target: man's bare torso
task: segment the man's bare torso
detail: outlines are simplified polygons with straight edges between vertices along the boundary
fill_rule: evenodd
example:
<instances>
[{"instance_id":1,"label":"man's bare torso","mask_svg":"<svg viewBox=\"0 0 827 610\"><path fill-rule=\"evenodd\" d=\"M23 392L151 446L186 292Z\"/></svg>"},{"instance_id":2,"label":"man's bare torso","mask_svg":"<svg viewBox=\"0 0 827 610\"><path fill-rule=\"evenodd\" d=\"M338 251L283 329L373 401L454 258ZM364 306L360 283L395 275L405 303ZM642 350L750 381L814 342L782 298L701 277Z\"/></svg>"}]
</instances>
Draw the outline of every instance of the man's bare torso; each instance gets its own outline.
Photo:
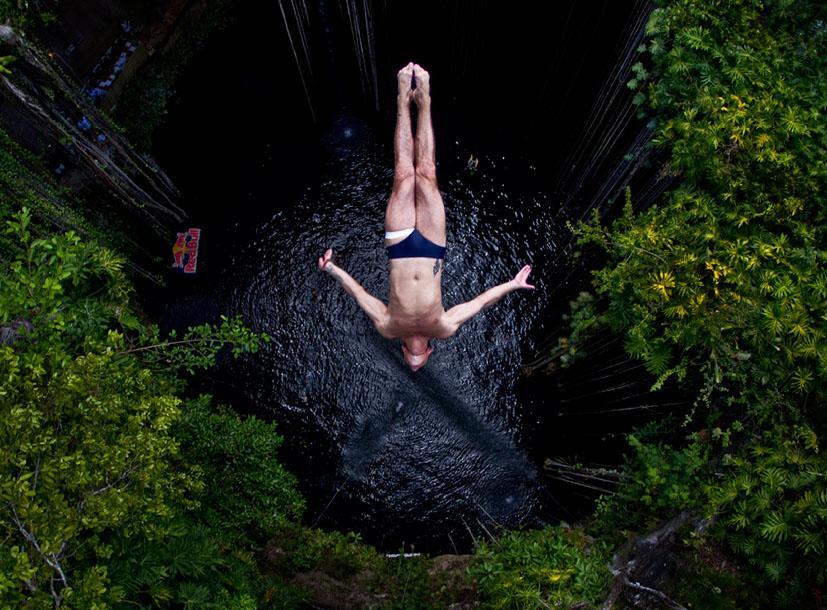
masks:
<instances>
[{"instance_id":1,"label":"man's bare torso","mask_svg":"<svg viewBox=\"0 0 827 610\"><path fill-rule=\"evenodd\" d=\"M390 338L401 337L418 334L440 338L445 338L453 332L444 320L445 312L442 301L441 285L443 261L424 258L402 258L389 260L389 294L387 326L383 330L382 334Z\"/></svg>"}]
</instances>

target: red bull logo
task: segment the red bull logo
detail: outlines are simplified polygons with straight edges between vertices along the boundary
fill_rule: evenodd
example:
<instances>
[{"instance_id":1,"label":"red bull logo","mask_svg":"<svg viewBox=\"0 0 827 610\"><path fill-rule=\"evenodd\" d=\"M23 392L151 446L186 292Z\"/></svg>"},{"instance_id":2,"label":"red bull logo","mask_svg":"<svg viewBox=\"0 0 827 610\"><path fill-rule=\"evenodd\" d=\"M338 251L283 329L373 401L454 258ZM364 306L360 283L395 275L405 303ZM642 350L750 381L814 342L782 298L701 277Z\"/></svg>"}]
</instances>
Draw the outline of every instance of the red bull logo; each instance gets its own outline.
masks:
<instances>
[{"instance_id":1,"label":"red bull logo","mask_svg":"<svg viewBox=\"0 0 827 610\"><path fill-rule=\"evenodd\" d=\"M197 268L199 241L200 241L201 229L197 228L189 228L185 233L177 233L177 238L172 248L173 260L173 269L186 274L192 274L196 273Z\"/></svg>"}]
</instances>

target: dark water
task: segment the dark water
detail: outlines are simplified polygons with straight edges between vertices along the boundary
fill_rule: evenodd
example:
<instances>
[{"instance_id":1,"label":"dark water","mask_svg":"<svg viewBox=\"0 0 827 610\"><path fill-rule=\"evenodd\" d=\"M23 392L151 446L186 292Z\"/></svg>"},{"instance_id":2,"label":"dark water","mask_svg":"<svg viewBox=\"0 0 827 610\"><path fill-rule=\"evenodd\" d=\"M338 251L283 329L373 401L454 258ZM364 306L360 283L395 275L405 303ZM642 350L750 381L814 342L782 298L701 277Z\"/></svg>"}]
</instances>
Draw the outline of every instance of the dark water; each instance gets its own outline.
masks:
<instances>
[{"instance_id":1,"label":"dark water","mask_svg":"<svg viewBox=\"0 0 827 610\"><path fill-rule=\"evenodd\" d=\"M602 463L616 462L635 414L612 415L607 409L632 407L646 391L646 380L630 393L630 370L622 350L607 352L567 376L522 378L523 363L551 349L569 300L589 279L570 259L572 238L549 178L565 157L588 99L601 80L600 52L611 62L610 47L590 46L586 65L576 47L555 46L560 65L520 63L521 75L548 69L541 80L511 76L512 95L486 96L470 106L471 86L439 81L455 64L438 65L446 38L437 31L415 41L432 64L438 171L447 213L448 251L443 279L443 301L447 308L512 277L525 263L533 264L537 291L515 293L469 322L450 340L438 341L427 366L413 374L403 362L399 342L382 339L353 301L331 278L316 271L316 257L332 246L340 264L376 296L387 299L387 264L382 238L384 211L392 179L392 113L374 113L330 94L317 123L312 125L290 55L281 47L260 45L272 32L273 21L245 4L250 13L227 32L215 37L183 78L166 126L158 133L155 152L187 194L194 225L204 227L202 266L196 279L171 276L168 290L145 297L147 307L167 329L215 320L220 313L239 314L256 330L273 338L257 356L238 362L228 360L193 384L242 411L277 421L286 440L280 456L297 475L308 501L307 523L357 531L386 550L413 544L420 550L462 550L487 530L578 518L595 493L545 478L540 467L546 456ZM553 78L582 73L593 77L566 82L546 119L557 131L534 132L526 123L544 107L537 99L526 117L519 110L524 95L547 95ZM551 22L573 41L580 21L589 41L615 28L607 17L590 21L588 9L570 3ZM522 57L524 36L516 23L507 53ZM354 72L332 68L326 82L347 85ZM507 124L491 114L505 96L508 102ZM486 53L493 57L502 39L492 35ZM222 87L213 86L214 74L222 74ZM492 33L502 23L489 16Z\"/></svg>"},{"instance_id":2,"label":"dark water","mask_svg":"<svg viewBox=\"0 0 827 610\"><path fill-rule=\"evenodd\" d=\"M498 181L505 159L482 158L476 168L467 168L468 153L454 144L455 158L444 164L442 187L448 218L448 250L443 285L445 307L471 299L486 288L511 278L527 261L537 265L537 291L515 293L466 324L454 338L437 342L428 366L413 374L403 362L399 342L381 338L352 299L329 277L316 271L315 258L330 245L340 262L373 294L387 300L387 263L382 236L385 207L392 178L392 150L353 118L336 121L324 143L330 156L320 180L287 206L282 204L214 274L222 280L208 295L198 294L166 307L167 322L206 317L216 310L240 315L257 330L273 337L261 353L240 363L226 363L217 377L244 394L255 407L310 439L306 449L309 463L319 459L313 450L322 448L331 461L318 466L324 477L316 493L334 497L329 506L320 505L321 523L357 528L371 538L390 546L405 541L424 546L449 546L449 532L457 545L467 539L466 523L471 528L536 524L545 491L536 468L520 445L521 413L515 389L525 351L532 348L532 327L552 296L542 274L542 264L554 251L548 228L549 203Z\"/></svg>"}]
</instances>

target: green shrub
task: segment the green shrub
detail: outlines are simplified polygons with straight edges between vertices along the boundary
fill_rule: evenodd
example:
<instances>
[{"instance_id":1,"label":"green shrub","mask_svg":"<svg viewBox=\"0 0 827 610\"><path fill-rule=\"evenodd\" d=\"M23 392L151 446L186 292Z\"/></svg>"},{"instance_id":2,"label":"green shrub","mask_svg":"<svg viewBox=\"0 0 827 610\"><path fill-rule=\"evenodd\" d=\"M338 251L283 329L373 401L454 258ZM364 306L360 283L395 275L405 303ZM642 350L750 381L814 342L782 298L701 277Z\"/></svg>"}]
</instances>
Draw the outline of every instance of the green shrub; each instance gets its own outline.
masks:
<instances>
[{"instance_id":1,"label":"green shrub","mask_svg":"<svg viewBox=\"0 0 827 610\"><path fill-rule=\"evenodd\" d=\"M236 588L215 575L240 574L226 562L237 551L222 547L223 540L202 528L196 509L207 485L215 485L203 473L219 476L197 450L183 457L175 429L181 420L181 400L175 392L180 386L168 365L163 371L152 370L171 352L180 368L208 366L221 348L231 342L235 351L256 350L261 339L229 319L217 328L206 326L193 329L175 346L138 322L129 305L130 288L122 271L123 261L97 245L84 243L71 233L39 239L32 236L27 209L7 223L7 233L17 245L13 259L0 277L0 326L13 332L0 347L0 503L4 517L0 523L0 607L41 607L93 608L126 600L132 592L127 578L121 584L113 579L132 573L118 568L124 549L138 557L166 557L169 561L159 567L156 582L168 591L156 599L180 604L209 588L212 596L236 595ZM188 423L193 430L242 430L262 449L271 427L254 434L255 420L234 424L225 416L212 419L201 407ZM258 471L226 478L262 487L247 490L252 498L273 492L276 480L292 486L292 478L266 459L257 467L270 470L264 476ZM294 502L296 492L291 486L275 497L280 501ZM228 456L242 448L230 445L223 448ZM277 509L270 502L252 508Z\"/></svg>"},{"instance_id":2,"label":"green shrub","mask_svg":"<svg viewBox=\"0 0 827 610\"><path fill-rule=\"evenodd\" d=\"M311 591L304 591L290 582L299 573L316 573L323 580L328 577L334 579L364 603L373 603L372 607L388 610L437 610L448 607L453 603L466 601L473 596L472 586L464 574L456 571L434 572L431 558L426 555L389 558L362 542L356 533L328 532L295 524L289 524L276 533L268 544L268 575L272 583L263 598L274 607L297 607L299 600L310 599Z\"/></svg>"},{"instance_id":3,"label":"green shrub","mask_svg":"<svg viewBox=\"0 0 827 610\"><path fill-rule=\"evenodd\" d=\"M736 566L712 567L696 557L683 558L674 582L670 584L666 591L672 599L677 600L687 608L695 608L701 610L757 610L767 607L764 592L755 587L754 583L746 580Z\"/></svg>"},{"instance_id":4,"label":"green shrub","mask_svg":"<svg viewBox=\"0 0 827 610\"><path fill-rule=\"evenodd\" d=\"M689 371L701 373L706 384L702 399L718 388L725 396L769 418L809 393L822 398L827 367L827 274L824 270L827 160L827 124L821 115L827 99L827 35L824 4L818 1L768 2L760 0L714 3L697 0L662 1L649 20L644 57L630 86L640 89L637 101L655 115L655 144L668 152L667 171L680 177L679 185L650 209L634 214L628 200L624 215L609 230L581 224L581 241L599 243L609 254L610 262L595 273L596 290L609 296L607 322L625 336L627 352L644 361L648 370L662 380L673 374L682 379Z\"/></svg>"},{"instance_id":5,"label":"green shrub","mask_svg":"<svg viewBox=\"0 0 827 610\"><path fill-rule=\"evenodd\" d=\"M491 543L484 542L476 549L474 561L468 574L476 579L480 600L485 608L533 610L544 607L567 607L583 603L594 606L606 596L611 578L609 570L610 548L606 543L589 539L582 531L558 526L535 531L517 531L507 533Z\"/></svg>"},{"instance_id":6,"label":"green shrub","mask_svg":"<svg viewBox=\"0 0 827 610\"><path fill-rule=\"evenodd\" d=\"M751 443L745 455L730 457L726 463L726 478L720 483L708 487L711 508L718 516L716 532L752 569L756 586L776 591L775 603L787 607L804 607L812 587L823 586L827 578L827 453L819 449L817 437L809 428L799 427L792 429L773 429Z\"/></svg>"},{"instance_id":7,"label":"green shrub","mask_svg":"<svg viewBox=\"0 0 827 610\"><path fill-rule=\"evenodd\" d=\"M293 524L286 524L275 534L271 543L278 546L284 556L284 564L279 566L284 574L290 575L300 572L319 571L338 579L346 578L366 570L377 572L383 569L384 558L372 548L362 543L358 534L352 533L328 532L313 528L308 528Z\"/></svg>"},{"instance_id":8,"label":"green shrub","mask_svg":"<svg viewBox=\"0 0 827 610\"><path fill-rule=\"evenodd\" d=\"M623 213L607 229L598 218L577 228L581 244L596 244L608 254L608 263L595 272L594 288L608 300L606 310L594 317L623 336L627 353L643 361L658 387L674 376L697 398L686 423L712 422L708 436L674 448L659 438L630 437L634 452L627 457L618 495L600 501L595 527L610 536L617 527L643 531L682 509L717 517L715 531L741 561L736 579L749 584L773 603L805 607L808 587L824 585L824 458L817 448L817 433L824 434L827 363L827 284L825 236L827 201L827 125L822 114L827 106L827 4L814 0L706 2L699 0L660 0L651 16L631 83L641 118L649 117L655 144L666 160L662 175L674 178L676 186L648 210L634 210L628 190ZM809 423L816 432L790 432L789 423ZM738 436L730 447L730 432Z\"/></svg>"},{"instance_id":9,"label":"green shrub","mask_svg":"<svg viewBox=\"0 0 827 610\"><path fill-rule=\"evenodd\" d=\"M118 322L131 329L136 321L123 310L128 293L121 271L122 262L96 246L81 243L71 234L35 240L29 231L29 216L25 212L7 227L21 245L14 260L0 277L0 325L25 324L10 345L0 346L0 496L3 509L2 534L6 542L0 549L0 563L13 569L3 569L0 598L5 605L19 607L26 599L38 606L51 601L84 607L98 590L105 600L106 568L100 557L106 554L102 537L108 530L162 536L171 505L199 483L186 472L172 473L167 464L178 448L169 430L177 418L179 400L168 392L133 358L120 356L121 336L107 331L108 324Z\"/></svg>"},{"instance_id":10,"label":"green shrub","mask_svg":"<svg viewBox=\"0 0 827 610\"><path fill-rule=\"evenodd\" d=\"M168 531L163 538L150 538L114 536L111 543L111 554L107 563L107 570L114 589L119 593L118 608L191 608L223 610L227 608L257 608L256 600L261 596L260 579L254 557L222 530L210 530L197 522L198 514L177 517L169 526Z\"/></svg>"},{"instance_id":11,"label":"green shrub","mask_svg":"<svg viewBox=\"0 0 827 610\"><path fill-rule=\"evenodd\" d=\"M199 465L206 485L199 497L198 517L210 528L223 530L233 537L238 535L261 541L281 527L300 518L305 503L296 490L296 478L278 462L277 451L283 439L276 433L276 425L263 421L253 416L242 419L227 408L213 410L209 395L184 403L182 419L175 428L175 436L181 445L181 451L187 463Z\"/></svg>"},{"instance_id":12,"label":"green shrub","mask_svg":"<svg viewBox=\"0 0 827 610\"><path fill-rule=\"evenodd\" d=\"M698 435L692 435L686 446L676 447L659 441L651 431L643 430L638 434L629 434L628 441L632 452L625 456L620 483L615 494L604 496L598 501L592 529L608 539L620 540L623 530L642 532L655 527L684 509L698 510L704 503L703 486L709 475L707 459L708 448L701 442Z\"/></svg>"},{"instance_id":13,"label":"green shrub","mask_svg":"<svg viewBox=\"0 0 827 610\"><path fill-rule=\"evenodd\" d=\"M168 535L161 539L117 539L117 550L108 564L112 581L122 588L129 603L150 604L154 607L176 607L180 604L201 608L255 607L264 594L265 580L258 572L255 556L267 536L300 516L304 501L295 489L296 480L275 458L282 439L275 433L275 425L252 417L242 419L225 408L213 408L209 395L183 402L181 420L175 425L174 436L180 444L178 469L196 469L204 483L192 494L189 508L181 507ZM279 588L291 595L270 596L273 608L296 600L292 586Z\"/></svg>"}]
</instances>

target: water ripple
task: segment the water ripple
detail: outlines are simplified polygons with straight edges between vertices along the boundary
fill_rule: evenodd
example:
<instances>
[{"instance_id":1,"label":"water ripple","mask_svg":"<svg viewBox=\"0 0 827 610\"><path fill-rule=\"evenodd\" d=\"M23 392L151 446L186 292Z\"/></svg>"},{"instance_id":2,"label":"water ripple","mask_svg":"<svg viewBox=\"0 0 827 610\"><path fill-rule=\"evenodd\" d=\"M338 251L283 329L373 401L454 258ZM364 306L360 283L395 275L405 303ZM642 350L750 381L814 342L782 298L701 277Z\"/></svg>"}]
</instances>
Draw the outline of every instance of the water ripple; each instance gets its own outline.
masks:
<instances>
[{"instance_id":1,"label":"water ripple","mask_svg":"<svg viewBox=\"0 0 827 610\"><path fill-rule=\"evenodd\" d=\"M260 410L278 420L288 414L303 422L311 435L305 451L313 453L313 438L327 438L338 455L338 464L329 463L331 477L319 483L331 493L339 493L322 522L356 528L375 540L405 540L426 545L469 527L478 531L477 523L513 525L533 522L539 503L540 484L536 470L519 446L520 413L514 389L522 360L521 349L531 345L530 328L547 301L540 260L550 260L553 237L548 232L549 205L540 194L527 194L499 182L492 162L482 159L476 172L466 171L453 159L457 175L442 181L448 220L448 251L443 283L445 307L470 299L492 285L510 279L527 261L536 263L538 292L518 292L469 322L451 339L437 342L427 367L413 374L402 361L399 342L380 338L354 302L328 277L315 271L315 260L326 247L333 247L338 262L378 298L387 299L387 263L382 240L383 215L392 176L388 147L377 145L368 132L343 143L333 141L334 159L327 174L298 201L261 202L274 208L273 216L237 253L222 277L225 289L217 298L232 313L240 313L256 330L269 333L273 339L257 357L224 365L224 374L244 384L244 391Z\"/></svg>"}]
</instances>

